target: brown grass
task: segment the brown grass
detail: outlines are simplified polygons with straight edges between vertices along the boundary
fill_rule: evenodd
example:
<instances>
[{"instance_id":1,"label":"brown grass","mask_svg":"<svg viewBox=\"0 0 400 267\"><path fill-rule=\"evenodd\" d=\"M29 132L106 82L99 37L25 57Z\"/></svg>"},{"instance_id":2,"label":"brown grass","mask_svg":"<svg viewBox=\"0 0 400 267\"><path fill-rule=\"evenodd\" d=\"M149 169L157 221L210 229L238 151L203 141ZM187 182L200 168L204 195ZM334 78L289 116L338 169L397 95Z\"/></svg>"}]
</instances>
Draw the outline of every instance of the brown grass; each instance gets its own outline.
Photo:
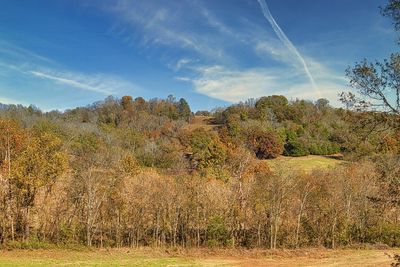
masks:
<instances>
[{"instance_id":1,"label":"brown grass","mask_svg":"<svg viewBox=\"0 0 400 267\"><path fill-rule=\"evenodd\" d=\"M357 250L353 249L343 250L311 249L289 250L257 250L215 249L217 250L205 249L156 249L148 248L132 249L126 248L121 249L81 251L59 250L40 250L28 251L24 250L4 251L0 251L0 266L250 266L280 266L284 267L289 266L369 266L390 266L392 260L387 254L399 253L399 250L383 250L369 249Z\"/></svg>"},{"instance_id":2,"label":"brown grass","mask_svg":"<svg viewBox=\"0 0 400 267\"><path fill-rule=\"evenodd\" d=\"M186 129L192 131L199 128L202 128L208 131L216 130L219 125L215 124L213 121L213 117L207 116L194 116L191 120L191 121L186 127Z\"/></svg>"}]
</instances>

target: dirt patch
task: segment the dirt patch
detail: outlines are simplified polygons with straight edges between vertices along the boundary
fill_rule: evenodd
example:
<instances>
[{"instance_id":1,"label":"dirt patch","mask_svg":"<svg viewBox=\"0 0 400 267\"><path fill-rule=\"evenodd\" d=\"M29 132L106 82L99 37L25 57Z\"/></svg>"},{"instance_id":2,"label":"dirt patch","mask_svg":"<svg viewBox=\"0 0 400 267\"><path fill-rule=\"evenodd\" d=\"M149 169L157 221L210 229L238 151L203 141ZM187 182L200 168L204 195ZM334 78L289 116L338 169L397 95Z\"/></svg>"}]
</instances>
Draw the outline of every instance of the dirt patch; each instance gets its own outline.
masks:
<instances>
[{"instance_id":1,"label":"dirt patch","mask_svg":"<svg viewBox=\"0 0 400 267\"><path fill-rule=\"evenodd\" d=\"M207 116L194 116L191 120L189 124L184 128L191 131L192 131L199 128L202 128L208 131L217 130L217 128L221 125L216 124L213 117Z\"/></svg>"}]
</instances>

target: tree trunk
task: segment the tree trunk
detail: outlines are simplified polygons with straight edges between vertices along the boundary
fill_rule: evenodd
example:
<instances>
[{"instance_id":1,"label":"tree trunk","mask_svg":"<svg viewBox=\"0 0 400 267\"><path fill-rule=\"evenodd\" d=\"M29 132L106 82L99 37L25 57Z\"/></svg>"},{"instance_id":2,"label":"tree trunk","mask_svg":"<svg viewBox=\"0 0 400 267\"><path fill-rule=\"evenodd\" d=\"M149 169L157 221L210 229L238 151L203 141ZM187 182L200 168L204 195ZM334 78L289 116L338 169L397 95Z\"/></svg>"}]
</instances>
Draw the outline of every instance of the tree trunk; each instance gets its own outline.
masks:
<instances>
[{"instance_id":1,"label":"tree trunk","mask_svg":"<svg viewBox=\"0 0 400 267\"><path fill-rule=\"evenodd\" d=\"M300 247L299 246L299 235L301 223L301 219L303 211L306 201L308 194L309 193L306 193L301 201L300 209L299 212L298 217L296 230L295 243L296 248Z\"/></svg>"},{"instance_id":2,"label":"tree trunk","mask_svg":"<svg viewBox=\"0 0 400 267\"><path fill-rule=\"evenodd\" d=\"M272 219L271 217L270 226L270 249L273 249L273 239L274 241L273 235L274 231L273 230L273 224Z\"/></svg>"},{"instance_id":3,"label":"tree trunk","mask_svg":"<svg viewBox=\"0 0 400 267\"><path fill-rule=\"evenodd\" d=\"M197 247L200 247L200 214L199 207L197 207L197 228L196 230L197 234L196 232L197 240Z\"/></svg>"},{"instance_id":4,"label":"tree trunk","mask_svg":"<svg viewBox=\"0 0 400 267\"><path fill-rule=\"evenodd\" d=\"M92 246L92 241L91 237L92 238L91 236L90 227L87 227L86 240L87 238L87 246L90 247Z\"/></svg>"},{"instance_id":5,"label":"tree trunk","mask_svg":"<svg viewBox=\"0 0 400 267\"><path fill-rule=\"evenodd\" d=\"M8 168L8 182L7 180L8 189L6 193L7 203L7 208L8 220L10 225L11 231L11 235L12 241L16 241L15 240L14 219L12 213L12 198L11 179L11 153L10 136L8 136L7 139L7 149L6 156L8 164L7 166Z\"/></svg>"},{"instance_id":6,"label":"tree trunk","mask_svg":"<svg viewBox=\"0 0 400 267\"><path fill-rule=\"evenodd\" d=\"M277 239L279 220L278 216L275 220L274 233L274 241L273 248L276 249Z\"/></svg>"},{"instance_id":7,"label":"tree trunk","mask_svg":"<svg viewBox=\"0 0 400 267\"><path fill-rule=\"evenodd\" d=\"M156 220L156 228L155 237L156 247L158 247L159 239L159 212L157 209Z\"/></svg>"},{"instance_id":8,"label":"tree trunk","mask_svg":"<svg viewBox=\"0 0 400 267\"><path fill-rule=\"evenodd\" d=\"M91 203L90 194L88 198L87 211L87 212L86 229L86 234L87 246L91 247L92 245L92 238L91 233L92 229L91 224L91 220L92 214Z\"/></svg>"},{"instance_id":9,"label":"tree trunk","mask_svg":"<svg viewBox=\"0 0 400 267\"><path fill-rule=\"evenodd\" d=\"M103 232L101 228L100 233L100 248L103 248Z\"/></svg>"},{"instance_id":10,"label":"tree trunk","mask_svg":"<svg viewBox=\"0 0 400 267\"><path fill-rule=\"evenodd\" d=\"M335 235L336 221L337 219L335 215L334 221L332 227L332 242L331 246L332 244L332 249L335 249Z\"/></svg>"},{"instance_id":11,"label":"tree trunk","mask_svg":"<svg viewBox=\"0 0 400 267\"><path fill-rule=\"evenodd\" d=\"M29 240L30 232L30 210L28 205L25 209L25 223L24 236L24 240L27 241Z\"/></svg>"},{"instance_id":12,"label":"tree trunk","mask_svg":"<svg viewBox=\"0 0 400 267\"><path fill-rule=\"evenodd\" d=\"M8 200L7 207L7 212L8 222L10 226L11 232L11 237L12 241L15 241L15 234L14 223L14 219L12 215L12 211L11 207L10 200Z\"/></svg>"}]
</instances>

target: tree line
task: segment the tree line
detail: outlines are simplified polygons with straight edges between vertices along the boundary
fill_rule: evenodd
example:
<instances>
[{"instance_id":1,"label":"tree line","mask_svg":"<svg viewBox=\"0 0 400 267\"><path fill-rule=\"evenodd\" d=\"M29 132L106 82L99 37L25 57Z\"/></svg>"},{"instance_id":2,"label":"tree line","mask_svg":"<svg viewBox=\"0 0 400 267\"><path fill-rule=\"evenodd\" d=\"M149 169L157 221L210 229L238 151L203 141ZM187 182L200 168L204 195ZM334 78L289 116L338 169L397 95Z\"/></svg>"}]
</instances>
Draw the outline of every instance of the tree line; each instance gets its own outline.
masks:
<instances>
[{"instance_id":1,"label":"tree line","mask_svg":"<svg viewBox=\"0 0 400 267\"><path fill-rule=\"evenodd\" d=\"M193 115L184 99L177 101L173 98L148 100L126 96L120 99L110 97L87 107L59 112L42 112L35 107L3 106L0 111L1 218L0 239L3 245L35 241L59 244L80 244L103 247L139 246L207 246L285 248L316 246L332 247L363 243L382 243L392 246L400 245L399 212L400 197L399 182L399 129L395 127L396 117L389 114L378 115L374 112L360 112L334 108L324 100L313 102L300 100L288 101L284 96L270 96L237 104L212 112L216 127L212 129L199 128L191 129L190 121ZM322 143L335 148L334 152L327 149L314 154L343 153L347 162L333 169L324 169L307 172L282 167L271 169L268 160L284 153L295 156L311 153L313 145L320 147ZM291 154L297 141L307 153Z\"/></svg>"},{"instance_id":2,"label":"tree line","mask_svg":"<svg viewBox=\"0 0 400 267\"><path fill-rule=\"evenodd\" d=\"M399 56L394 52L387 61L370 63L366 59L346 71L351 86L359 93L344 93L339 96L347 108L333 108L325 98L315 101L291 100L279 95L261 97L211 111L197 111L197 116L207 116L215 127L192 127L193 114L186 100L169 96L165 99L121 98L110 97L91 105L60 112L56 111L44 112L33 106L0 105L0 242L3 247L33 242L59 244L80 244L103 247L139 246L230 247L292 248L314 246L331 247L365 244L385 244L389 246L400 246L400 178ZM283 166L271 168L269 160L283 155L295 157L309 155L339 156L345 160L334 168L317 169L308 172ZM396 31L400 28L400 0L390 0L381 11L383 15L391 18Z\"/></svg>"}]
</instances>

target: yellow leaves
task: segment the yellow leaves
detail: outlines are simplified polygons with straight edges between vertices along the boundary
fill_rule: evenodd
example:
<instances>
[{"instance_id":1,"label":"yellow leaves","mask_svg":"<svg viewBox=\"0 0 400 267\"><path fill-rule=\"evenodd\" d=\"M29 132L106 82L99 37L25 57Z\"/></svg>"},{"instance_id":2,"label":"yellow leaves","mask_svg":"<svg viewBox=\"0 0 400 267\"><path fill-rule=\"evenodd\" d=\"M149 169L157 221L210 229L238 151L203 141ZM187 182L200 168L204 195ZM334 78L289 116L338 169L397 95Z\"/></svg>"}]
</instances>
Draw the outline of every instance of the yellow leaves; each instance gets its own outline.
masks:
<instances>
[{"instance_id":1,"label":"yellow leaves","mask_svg":"<svg viewBox=\"0 0 400 267\"><path fill-rule=\"evenodd\" d=\"M66 154L60 151L58 151L53 154L51 158L48 159L47 167L45 172L45 176L48 177L58 177L62 175L65 171L67 168L68 162Z\"/></svg>"},{"instance_id":2,"label":"yellow leaves","mask_svg":"<svg viewBox=\"0 0 400 267\"><path fill-rule=\"evenodd\" d=\"M12 120L0 120L0 166L3 160L10 161L14 158L17 153L19 153L24 144L26 138L26 134L22 128L18 124L18 123Z\"/></svg>"},{"instance_id":3,"label":"yellow leaves","mask_svg":"<svg viewBox=\"0 0 400 267\"><path fill-rule=\"evenodd\" d=\"M382 138L381 145L381 150L383 150L385 152L398 152L400 148L400 140L399 136L394 136L386 135Z\"/></svg>"},{"instance_id":4,"label":"yellow leaves","mask_svg":"<svg viewBox=\"0 0 400 267\"><path fill-rule=\"evenodd\" d=\"M271 173L270 168L267 162L265 161L259 161L254 168L254 173L258 175L270 175Z\"/></svg>"},{"instance_id":5,"label":"yellow leaves","mask_svg":"<svg viewBox=\"0 0 400 267\"><path fill-rule=\"evenodd\" d=\"M138 175L141 172L140 167L135 157L131 155L126 155L128 156L123 157L121 161L121 165L122 169L127 175L134 176Z\"/></svg>"},{"instance_id":6,"label":"yellow leaves","mask_svg":"<svg viewBox=\"0 0 400 267\"><path fill-rule=\"evenodd\" d=\"M121 104L124 110L131 112L132 112L134 107L133 104L133 100L131 96L123 96L121 99Z\"/></svg>"},{"instance_id":7,"label":"yellow leaves","mask_svg":"<svg viewBox=\"0 0 400 267\"><path fill-rule=\"evenodd\" d=\"M13 181L22 194L28 199L33 199L37 189L53 182L67 170L67 155L62 150L62 141L56 136L50 133L32 133L21 153L17 157L13 166Z\"/></svg>"},{"instance_id":8,"label":"yellow leaves","mask_svg":"<svg viewBox=\"0 0 400 267\"><path fill-rule=\"evenodd\" d=\"M209 168L204 169L202 175L203 175L208 178L211 178L216 179L222 181L228 181L231 177L231 176L227 169L215 167L211 167Z\"/></svg>"},{"instance_id":9,"label":"yellow leaves","mask_svg":"<svg viewBox=\"0 0 400 267\"><path fill-rule=\"evenodd\" d=\"M205 131L204 129L199 128L192 132L189 138L189 145L191 149L192 155L192 160L194 164L198 169L211 168L218 168L222 166L226 160L227 154L226 148L223 143L219 140L218 136L213 133Z\"/></svg>"}]
</instances>

